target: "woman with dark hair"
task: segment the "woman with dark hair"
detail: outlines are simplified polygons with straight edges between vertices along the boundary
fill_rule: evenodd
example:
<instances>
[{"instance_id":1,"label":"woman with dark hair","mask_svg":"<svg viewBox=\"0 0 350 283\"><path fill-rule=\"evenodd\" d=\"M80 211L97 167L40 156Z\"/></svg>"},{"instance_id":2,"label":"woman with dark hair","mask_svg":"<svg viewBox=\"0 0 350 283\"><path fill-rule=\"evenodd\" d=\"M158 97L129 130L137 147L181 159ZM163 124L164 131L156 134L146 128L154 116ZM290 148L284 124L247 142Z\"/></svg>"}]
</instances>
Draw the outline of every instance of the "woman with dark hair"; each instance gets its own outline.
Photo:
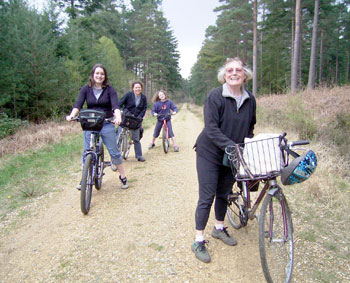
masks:
<instances>
[{"instance_id":1,"label":"woman with dark hair","mask_svg":"<svg viewBox=\"0 0 350 283\"><path fill-rule=\"evenodd\" d=\"M207 98L204 107L204 121L205 125L203 130L198 137L194 147L196 150L196 163L199 186L199 198L195 214L196 235L195 240L191 248L197 258L204 262L210 262L211 258L205 246L204 231L208 221L211 207L215 198L214 212L215 210L215 225L211 234L213 238L220 239L226 244L232 246L237 244L236 240L229 234L224 224L224 220L227 208L227 198L235 181L230 167L226 167L223 163L225 148L236 143L243 143L245 137L253 137L253 132L256 121L256 102L254 97L244 88L244 84L252 77L252 73L244 62L239 58L229 58L220 69L218 73L218 79L223 85L213 90Z\"/></svg>"},{"instance_id":2,"label":"woman with dark hair","mask_svg":"<svg viewBox=\"0 0 350 283\"><path fill-rule=\"evenodd\" d=\"M119 108L122 109L124 113L141 119L145 116L147 108L147 100L146 96L142 93L143 87L142 82L138 81L134 81L131 85L131 91L125 93L123 97L119 100ZM134 143L135 156L138 161L142 162L146 161L142 155L142 149L140 141L141 137L141 127L132 131L132 139Z\"/></svg>"},{"instance_id":3,"label":"woman with dark hair","mask_svg":"<svg viewBox=\"0 0 350 283\"><path fill-rule=\"evenodd\" d=\"M116 91L110 84L108 80L107 70L105 68L102 64L97 64L93 66L90 74L88 83L80 89L77 101L74 105L70 115L66 116L66 120L70 121L78 115L84 104L86 102L88 110L89 109L99 110L105 112L107 118L114 118L114 123L118 125L121 123L121 115L118 104L118 99ZM121 189L127 189L128 187L127 180L122 163L122 158L120 153L117 148L117 137L115 127L113 124L104 122L103 127L100 132L103 142L106 146L111 157L111 167L113 171L119 171L120 175L119 178L121 182ZM91 131L84 131L84 150L89 147ZM76 187L80 190L80 184Z\"/></svg>"}]
</instances>

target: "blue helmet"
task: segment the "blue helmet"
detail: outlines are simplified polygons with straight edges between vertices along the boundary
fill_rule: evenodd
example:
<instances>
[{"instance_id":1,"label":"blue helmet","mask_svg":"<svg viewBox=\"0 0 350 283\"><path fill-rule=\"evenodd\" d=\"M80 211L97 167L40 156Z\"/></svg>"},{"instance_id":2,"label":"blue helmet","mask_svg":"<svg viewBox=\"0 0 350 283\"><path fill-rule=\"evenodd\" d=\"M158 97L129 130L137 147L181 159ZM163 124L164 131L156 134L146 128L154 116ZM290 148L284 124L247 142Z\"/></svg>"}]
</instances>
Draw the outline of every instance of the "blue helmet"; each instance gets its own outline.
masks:
<instances>
[{"instance_id":1,"label":"blue helmet","mask_svg":"<svg viewBox=\"0 0 350 283\"><path fill-rule=\"evenodd\" d=\"M283 185L290 185L303 182L309 178L315 170L317 166L317 158L315 154L312 150L310 150L301 156L296 158L287 166L281 170L281 180Z\"/></svg>"}]
</instances>

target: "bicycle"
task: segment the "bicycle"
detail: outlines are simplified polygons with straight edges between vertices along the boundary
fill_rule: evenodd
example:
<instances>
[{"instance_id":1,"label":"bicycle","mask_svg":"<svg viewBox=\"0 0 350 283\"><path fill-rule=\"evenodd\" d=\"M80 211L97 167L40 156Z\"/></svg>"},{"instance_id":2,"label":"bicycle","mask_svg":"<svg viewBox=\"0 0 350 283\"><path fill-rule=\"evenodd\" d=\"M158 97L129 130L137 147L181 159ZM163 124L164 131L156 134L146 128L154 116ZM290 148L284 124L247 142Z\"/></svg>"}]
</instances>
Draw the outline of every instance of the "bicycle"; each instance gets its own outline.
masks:
<instances>
[{"instance_id":1,"label":"bicycle","mask_svg":"<svg viewBox=\"0 0 350 283\"><path fill-rule=\"evenodd\" d=\"M264 275L267 282L290 282L292 277L294 248L293 235L293 226L291 212L281 186L277 182L277 177L281 176L282 185L288 185L304 181L313 173L317 165L316 155L311 151L301 156L293 150L302 150L293 146L310 144L308 140L287 143L286 132L282 135L228 147L225 150L237 182L228 198L228 208L227 213L229 221L233 228L238 229L247 225L248 221L257 218L258 222L258 230L260 259ZM260 182L264 186L252 207L250 191L258 191ZM258 208L261 203L260 215L255 214ZM304 168L301 173L296 171L300 166ZM293 161L289 162L289 155L294 157ZM305 161L307 155L309 159Z\"/></svg>"},{"instance_id":2,"label":"bicycle","mask_svg":"<svg viewBox=\"0 0 350 283\"><path fill-rule=\"evenodd\" d=\"M99 132L102 128L104 120L105 122L112 123L111 119L104 119L105 113L100 111L87 109L89 110L81 110L78 117L73 118L72 121L80 122L83 130L87 131L91 131L89 148L84 151L83 156L83 164L81 184L81 199L80 197L81 210L84 215L88 214L91 202L93 185L99 191L102 187L102 181L104 168L111 165L109 161L104 161L104 146Z\"/></svg>"},{"instance_id":3,"label":"bicycle","mask_svg":"<svg viewBox=\"0 0 350 283\"><path fill-rule=\"evenodd\" d=\"M170 144L169 137L169 129L167 124L167 120L169 120L171 115L173 115L172 113L170 114L159 114L156 116L154 117L160 117L163 123L162 130L162 144L164 152L165 153L167 154L169 149Z\"/></svg>"},{"instance_id":4,"label":"bicycle","mask_svg":"<svg viewBox=\"0 0 350 283\"><path fill-rule=\"evenodd\" d=\"M140 128L143 119L135 117L134 116L129 114L129 115L122 112L122 124L121 122L120 126L122 129L118 137L117 142L117 147L118 149L121 153L124 160L127 160L128 156L129 156L130 148L133 143L131 131ZM119 130L117 128L117 134Z\"/></svg>"}]
</instances>

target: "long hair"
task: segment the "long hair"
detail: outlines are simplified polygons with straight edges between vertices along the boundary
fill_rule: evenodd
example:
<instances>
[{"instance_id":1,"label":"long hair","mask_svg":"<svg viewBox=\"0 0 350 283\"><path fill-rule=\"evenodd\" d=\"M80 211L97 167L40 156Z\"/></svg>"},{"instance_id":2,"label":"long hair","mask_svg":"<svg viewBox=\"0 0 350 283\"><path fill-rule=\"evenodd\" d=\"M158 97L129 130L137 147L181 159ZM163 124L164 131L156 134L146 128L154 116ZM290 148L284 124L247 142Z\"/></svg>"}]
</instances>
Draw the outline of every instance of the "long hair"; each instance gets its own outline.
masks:
<instances>
[{"instance_id":1,"label":"long hair","mask_svg":"<svg viewBox=\"0 0 350 283\"><path fill-rule=\"evenodd\" d=\"M234 62L238 62L242 67L244 71L244 73L246 77L244 81L244 83L245 83L251 79L252 79L252 72L248 67L248 66L245 62L245 61L238 57L234 57L236 58L227 58L225 62L221 68L219 69L217 77L219 82L222 83L226 82L225 81L224 76L226 71L226 67L229 63Z\"/></svg>"},{"instance_id":2,"label":"long hair","mask_svg":"<svg viewBox=\"0 0 350 283\"><path fill-rule=\"evenodd\" d=\"M157 91L155 95L153 96L152 100L154 103L160 100L159 95L160 92L164 93L165 97L165 99L167 99L167 95L166 91L162 90L158 90L160 91Z\"/></svg>"},{"instance_id":3,"label":"long hair","mask_svg":"<svg viewBox=\"0 0 350 283\"><path fill-rule=\"evenodd\" d=\"M103 69L105 77L104 82L103 80L102 86L103 88L109 86L110 86L110 84L109 82L106 68L101 64L95 64L92 69L90 73L89 80L87 84L88 86L93 87L95 84L94 75L96 68L100 68Z\"/></svg>"}]
</instances>

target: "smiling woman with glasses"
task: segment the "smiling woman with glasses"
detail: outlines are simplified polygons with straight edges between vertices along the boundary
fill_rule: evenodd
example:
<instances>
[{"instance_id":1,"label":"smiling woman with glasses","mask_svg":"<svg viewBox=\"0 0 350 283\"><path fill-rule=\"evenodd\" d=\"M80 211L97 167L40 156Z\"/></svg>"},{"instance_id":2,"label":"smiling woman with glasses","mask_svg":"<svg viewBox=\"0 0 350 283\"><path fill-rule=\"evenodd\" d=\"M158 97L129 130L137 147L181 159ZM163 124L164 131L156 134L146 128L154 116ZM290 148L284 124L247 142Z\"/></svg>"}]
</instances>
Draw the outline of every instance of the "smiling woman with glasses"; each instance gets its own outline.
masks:
<instances>
[{"instance_id":1,"label":"smiling woman with glasses","mask_svg":"<svg viewBox=\"0 0 350 283\"><path fill-rule=\"evenodd\" d=\"M225 166L224 161L223 163L225 148L236 143L243 143L245 137L253 137L253 132L256 121L256 102L254 97L245 89L244 84L252 78L252 72L241 58L228 58L218 72L218 79L223 85L215 89L208 95L204 107L204 119L205 125L203 130L198 137L194 147L196 150L196 163L199 186L199 198L195 214L196 235L195 240L191 248L197 258L204 262L210 262L210 256L206 246L207 241L204 238L204 230L207 224L211 207L215 199L214 207L216 223L211 234L213 238L220 239L226 244L232 246L236 245L237 241L229 234L224 224L224 220L227 208L227 198L235 181L230 167Z\"/></svg>"}]
</instances>

